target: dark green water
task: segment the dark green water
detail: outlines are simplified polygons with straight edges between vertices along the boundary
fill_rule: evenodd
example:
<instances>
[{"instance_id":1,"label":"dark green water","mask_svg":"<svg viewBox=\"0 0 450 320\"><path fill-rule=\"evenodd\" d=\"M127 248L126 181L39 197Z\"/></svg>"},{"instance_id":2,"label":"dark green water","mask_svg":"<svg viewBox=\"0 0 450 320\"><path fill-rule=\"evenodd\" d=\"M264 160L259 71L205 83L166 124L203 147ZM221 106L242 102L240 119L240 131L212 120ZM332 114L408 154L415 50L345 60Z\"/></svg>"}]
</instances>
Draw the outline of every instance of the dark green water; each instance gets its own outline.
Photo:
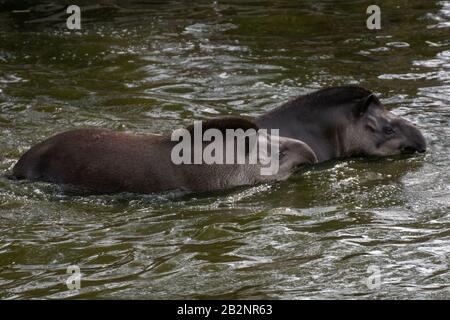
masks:
<instances>
[{"instance_id":1,"label":"dark green water","mask_svg":"<svg viewBox=\"0 0 450 320\"><path fill-rule=\"evenodd\" d=\"M199 119L223 115L256 116L297 95L330 85L359 84L377 92L390 110L416 123L425 134L429 146L426 155L377 160L353 159L322 164L282 182L205 195L178 195L174 194L93 196L84 197L65 195L52 185L0 179L0 298L243 298L311 298L437 298L450 299L450 158L450 1L377 1L382 11L382 31L369 31L366 27L366 1L310 1L269 1L161 2L137 5L130 1L82 6L81 32L68 31L65 27L65 6L28 4L0 6L0 171L7 174L22 153L35 143L58 132L77 127L100 127L139 132L164 132ZM66 288L68 265L79 265L82 275L80 291ZM366 286L369 265L381 270L381 286L371 289Z\"/></svg>"}]
</instances>

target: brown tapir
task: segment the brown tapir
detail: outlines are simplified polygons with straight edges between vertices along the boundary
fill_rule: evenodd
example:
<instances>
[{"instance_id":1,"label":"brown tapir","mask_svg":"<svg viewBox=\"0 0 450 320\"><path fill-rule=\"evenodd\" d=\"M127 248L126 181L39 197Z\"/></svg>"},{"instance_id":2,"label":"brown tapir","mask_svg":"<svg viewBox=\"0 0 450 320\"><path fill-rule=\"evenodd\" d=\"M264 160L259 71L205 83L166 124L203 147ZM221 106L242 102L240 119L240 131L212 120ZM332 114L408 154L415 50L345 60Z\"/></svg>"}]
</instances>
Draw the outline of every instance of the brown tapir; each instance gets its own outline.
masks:
<instances>
[{"instance_id":1,"label":"brown tapir","mask_svg":"<svg viewBox=\"0 0 450 320\"><path fill-rule=\"evenodd\" d=\"M388 156L403 153L426 152L426 142L421 132L409 121L387 110L376 96L370 91L358 86L342 86L322 89L307 95L300 96L262 115L255 120L256 124L261 128L273 129L278 127L281 136L298 139L308 144L317 155L319 163L330 159L357 156Z\"/></svg>"},{"instance_id":2,"label":"brown tapir","mask_svg":"<svg viewBox=\"0 0 450 320\"><path fill-rule=\"evenodd\" d=\"M173 164L171 153L177 142L171 140L171 135L141 135L98 129L79 129L58 134L32 147L19 160L13 169L13 174L16 178L50 182L66 186L74 186L91 193L104 193L125 192L148 193L176 189L186 191L208 191L244 185L250 185L265 181L286 179L299 165L317 163L316 156L309 146L301 141L289 138L279 137L279 171L270 175L261 175L261 163L229 164ZM214 128L223 131L227 129L259 129L254 123L240 118L225 118L205 122L204 130ZM258 139L269 139L269 135L258 135ZM187 129L192 133L192 128Z\"/></svg>"}]
</instances>

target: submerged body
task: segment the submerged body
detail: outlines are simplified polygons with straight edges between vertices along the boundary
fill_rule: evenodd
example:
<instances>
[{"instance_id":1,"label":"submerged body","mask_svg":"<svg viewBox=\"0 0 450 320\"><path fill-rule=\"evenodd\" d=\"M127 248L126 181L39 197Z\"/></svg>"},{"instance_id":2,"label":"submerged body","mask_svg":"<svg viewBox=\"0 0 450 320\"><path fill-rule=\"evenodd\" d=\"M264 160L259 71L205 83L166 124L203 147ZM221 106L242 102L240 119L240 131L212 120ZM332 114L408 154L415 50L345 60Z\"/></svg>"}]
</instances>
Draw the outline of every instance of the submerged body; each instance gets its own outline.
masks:
<instances>
[{"instance_id":1,"label":"submerged body","mask_svg":"<svg viewBox=\"0 0 450 320\"><path fill-rule=\"evenodd\" d=\"M34 146L22 156L13 169L13 174L16 178L50 182L62 185L74 186L89 192L102 193L127 192L148 193L176 189L186 191L207 191L253 184L264 181L286 179L298 165L317 162L317 158L309 147L301 141L287 138L280 138L280 148L284 153L279 172L270 176L260 175L260 164L174 164L171 158L171 152L176 143L169 136L151 135L138 135L98 129L79 129L58 134ZM227 127L235 125L227 120L218 125ZM249 122L247 126L255 126ZM242 126L242 121L238 123Z\"/></svg>"},{"instance_id":2,"label":"submerged body","mask_svg":"<svg viewBox=\"0 0 450 320\"><path fill-rule=\"evenodd\" d=\"M359 156L388 156L403 153L422 152L426 151L426 142L421 132L411 123L387 110L373 93L363 88L355 86L342 86L323 89L292 100L270 111L254 120L260 128L274 129L278 127L281 136L302 140L311 147L321 162L336 158Z\"/></svg>"}]
</instances>

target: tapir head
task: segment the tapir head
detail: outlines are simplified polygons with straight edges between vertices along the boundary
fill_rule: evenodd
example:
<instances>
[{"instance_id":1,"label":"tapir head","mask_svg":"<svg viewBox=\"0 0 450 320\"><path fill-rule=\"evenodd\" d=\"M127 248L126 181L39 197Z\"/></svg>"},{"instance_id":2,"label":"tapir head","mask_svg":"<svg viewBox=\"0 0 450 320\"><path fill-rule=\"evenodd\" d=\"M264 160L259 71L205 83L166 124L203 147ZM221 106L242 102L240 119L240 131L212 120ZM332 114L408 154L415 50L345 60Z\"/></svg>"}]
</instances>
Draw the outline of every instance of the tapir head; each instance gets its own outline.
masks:
<instances>
[{"instance_id":1,"label":"tapir head","mask_svg":"<svg viewBox=\"0 0 450 320\"><path fill-rule=\"evenodd\" d=\"M352 149L358 150L360 154L371 156L385 156L417 152L422 153L426 151L426 142L424 137L418 128L413 124L407 120L388 111L384 107L374 94L371 94L359 100L353 108L354 130L351 130L352 138Z\"/></svg>"}]
</instances>

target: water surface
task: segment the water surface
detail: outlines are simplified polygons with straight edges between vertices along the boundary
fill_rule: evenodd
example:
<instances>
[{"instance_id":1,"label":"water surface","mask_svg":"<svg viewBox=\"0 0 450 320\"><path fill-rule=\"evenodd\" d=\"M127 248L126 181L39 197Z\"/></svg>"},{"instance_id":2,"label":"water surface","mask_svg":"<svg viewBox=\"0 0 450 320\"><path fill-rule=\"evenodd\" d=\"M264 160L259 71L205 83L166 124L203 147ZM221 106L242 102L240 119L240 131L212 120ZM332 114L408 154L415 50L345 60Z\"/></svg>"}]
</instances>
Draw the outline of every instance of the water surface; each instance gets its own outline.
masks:
<instances>
[{"instance_id":1,"label":"water surface","mask_svg":"<svg viewBox=\"0 0 450 320\"><path fill-rule=\"evenodd\" d=\"M126 298L145 299L214 298L246 299L393 298L448 299L450 287L449 253L450 249L450 106L450 1L378 1L382 11L382 31L366 30L366 1L247 1L186 2L178 1L140 3L129 1L94 5L82 0L82 30L69 32L65 27L65 6L39 5L27 0L21 4L5 4L0 9L0 172L8 173L21 154L34 144L56 133L78 127L97 127L146 133L165 132L198 120L224 115L257 116L295 96L332 85L357 84L375 91L390 110L416 123L425 134L429 147L425 155L379 159L351 159L325 163L301 172L286 181L208 194L186 195L175 194L86 196L65 195L54 185L0 179L0 298ZM81 290L68 290L65 284L68 265L79 265L82 273ZM373 289L366 286L369 265L381 270L381 287Z\"/></svg>"}]
</instances>

